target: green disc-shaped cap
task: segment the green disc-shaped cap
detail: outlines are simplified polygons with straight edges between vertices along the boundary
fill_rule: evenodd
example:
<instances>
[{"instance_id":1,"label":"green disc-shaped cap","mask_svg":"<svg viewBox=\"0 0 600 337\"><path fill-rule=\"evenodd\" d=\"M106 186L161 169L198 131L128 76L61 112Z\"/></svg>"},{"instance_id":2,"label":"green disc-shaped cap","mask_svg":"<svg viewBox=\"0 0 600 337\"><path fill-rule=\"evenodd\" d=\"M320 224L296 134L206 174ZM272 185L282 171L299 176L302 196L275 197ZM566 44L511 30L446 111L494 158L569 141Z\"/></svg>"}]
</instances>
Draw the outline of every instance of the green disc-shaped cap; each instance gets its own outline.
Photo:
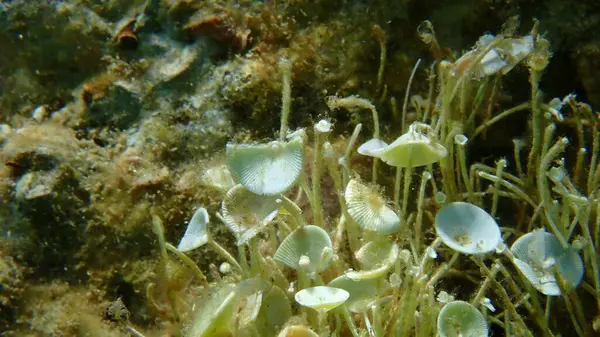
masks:
<instances>
[{"instance_id":1,"label":"green disc-shaped cap","mask_svg":"<svg viewBox=\"0 0 600 337\"><path fill-rule=\"evenodd\" d=\"M322 310L328 311L337 307L345 302L349 297L349 293L345 290L327 286L315 286L317 287L308 288L301 290L295 294L295 300L303 306L311 308L318 311L324 309Z\"/></svg>"},{"instance_id":2,"label":"green disc-shaped cap","mask_svg":"<svg viewBox=\"0 0 600 337\"><path fill-rule=\"evenodd\" d=\"M379 153L379 157L389 165L397 167L419 167L434 163L438 161L447 155L447 149L437 141L432 129L429 125L419 122L415 122L410 126L408 131L386 147Z\"/></svg>"},{"instance_id":3,"label":"green disc-shaped cap","mask_svg":"<svg viewBox=\"0 0 600 337\"><path fill-rule=\"evenodd\" d=\"M207 243L209 239L209 235L207 226L210 220L209 215L207 211L204 207L199 207L195 213L192 217L184 234L177 248L181 252L185 252L190 251L199 247Z\"/></svg>"},{"instance_id":4,"label":"green disc-shaped cap","mask_svg":"<svg viewBox=\"0 0 600 337\"><path fill-rule=\"evenodd\" d=\"M435 226L437 234L446 245L456 251L466 254L484 254L493 251L501 241L501 233L498 225L491 215L484 210L472 204L464 202L454 202L444 206L437 214L435 220Z\"/></svg>"},{"instance_id":5,"label":"green disc-shaped cap","mask_svg":"<svg viewBox=\"0 0 600 337\"><path fill-rule=\"evenodd\" d=\"M537 290L546 295L553 296L560 296L561 292L555 277L555 272L560 273L567 286L571 288L576 288L582 281L584 274L584 265L581 258L574 248L570 247L562 247L559 241L553 234L538 230L525 234L512 244L511 251L514 256L513 262L516 266L532 284Z\"/></svg>"},{"instance_id":6,"label":"green disc-shaped cap","mask_svg":"<svg viewBox=\"0 0 600 337\"><path fill-rule=\"evenodd\" d=\"M276 202L277 198L273 196L263 196L252 193L242 185L238 184L228 191L222 203L222 208L223 218L228 229L232 231L237 240L237 245L245 244L249 240L257 234L271 221L276 217L280 205Z\"/></svg>"},{"instance_id":7,"label":"green disc-shaped cap","mask_svg":"<svg viewBox=\"0 0 600 337\"><path fill-rule=\"evenodd\" d=\"M383 276L391 269L398 258L399 253L399 249L396 243L386 239L382 239L368 242L355 253L355 257L359 263L361 270L359 271L350 271L346 273L346 276L356 280L365 279L376 279Z\"/></svg>"},{"instance_id":8,"label":"green disc-shaped cap","mask_svg":"<svg viewBox=\"0 0 600 337\"><path fill-rule=\"evenodd\" d=\"M461 301L453 301L445 305L440 312L437 319L438 337L487 337L489 333L487 324L485 318L477 309L467 302Z\"/></svg>"},{"instance_id":9,"label":"green disc-shaped cap","mask_svg":"<svg viewBox=\"0 0 600 337\"><path fill-rule=\"evenodd\" d=\"M399 231L401 223L397 214L388 206L386 201L375 188L366 185L361 183L356 179L352 179L347 186L344 194L349 215L361 228L381 234L390 234Z\"/></svg>"},{"instance_id":10,"label":"green disc-shaped cap","mask_svg":"<svg viewBox=\"0 0 600 337\"><path fill-rule=\"evenodd\" d=\"M362 155L374 157L379 158L384 149L389 145L381 140L377 138L373 138L359 146L357 152Z\"/></svg>"},{"instance_id":11,"label":"green disc-shaped cap","mask_svg":"<svg viewBox=\"0 0 600 337\"><path fill-rule=\"evenodd\" d=\"M378 285L379 281L375 279L366 279L354 280L344 274L331 281L328 286L345 290L350 294L345 304L350 311L356 313L364 313L368 310L377 297L378 293Z\"/></svg>"},{"instance_id":12,"label":"green disc-shaped cap","mask_svg":"<svg viewBox=\"0 0 600 337\"><path fill-rule=\"evenodd\" d=\"M326 231L317 226L309 225L300 227L287 236L278 248L273 258L277 261L283 263L292 268L297 269L301 268L300 261L306 264L302 267L306 268L309 273L313 273L323 271L328 265L331 259L324 259L325 254L332 251L332 242Z\"/></svg>"},{"instance_id":13,"label":"green disc-shaped cap","mask_svg":"<svg viewBox=\"0 0 600 337\"><path fill-rule=\"evenodd\" d=\"M236 182L240 183L253 193L261 195L276 195L286 191L294 185L303 168L303 135L298 135L287 142L277 141L253 145L247 144L227 144L226 149L227 163L230 171Z\"/></svg>"}]
</instances>

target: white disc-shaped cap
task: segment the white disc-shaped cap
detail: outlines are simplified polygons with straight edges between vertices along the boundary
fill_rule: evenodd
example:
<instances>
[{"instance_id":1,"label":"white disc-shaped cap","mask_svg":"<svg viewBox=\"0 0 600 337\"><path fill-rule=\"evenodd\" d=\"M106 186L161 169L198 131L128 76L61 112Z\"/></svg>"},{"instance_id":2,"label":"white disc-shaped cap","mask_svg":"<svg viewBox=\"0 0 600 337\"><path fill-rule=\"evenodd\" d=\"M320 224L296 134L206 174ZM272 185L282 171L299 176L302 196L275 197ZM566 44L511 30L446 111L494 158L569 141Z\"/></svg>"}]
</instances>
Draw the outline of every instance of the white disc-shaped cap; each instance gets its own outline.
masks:
<instances>
[{"instance_id":1,"label":"white disc-shaped cap","mask_svg":"<svg viewBox=\"0 0 600 337\"><path fill-rule=\"evenodd\" d=\"M498 225L491 215L484 210L472 204L463 202L455 202L445 205L437 214L435 220L435 226L437 234L446 245L456 251L466 254L482 254L494 251L501 240L501 233Z\"/></svg>"},{"instance_id":2,"label":"white disc-shaped cap","mask_svg":"<svg viewBox=\"0 0 600 337\"><path fill-rule=\"evenodd\" d=\"M432 130L428 125L416 122L412 124L407 132L401 136L388 146L380 153L379 157L389 165L397 167L418 167L434 163L438 161L447 155L447 149L442 145L433 139L431 135Z\"/></svg>"},{"instance_id":3,"label":"white disc-shaped cap","mask_svg":"<svg viewBox=\"0 0 600 337\"><path fill-rule=\"evenodd\" d=\"M440 312L437 319L438 337L454 337L458 336L469 337L487 337L489 333L485 317L477 309L467 302L461 301L454 301L445 305Z\"/></svg>"},{"instance_id":4,"label":"white disc-shaped cap","mask_svg":"<svg viewBox=\"0 0 600 337\"><path fill-rule=\"evenodd\" d=\"M315 286L317 287L308 288L301 290L295 294L295 299L300 305L311 308L318 311L324 309L322 310L328 311L337 307L345 302L349 297L349 293L345 290L327 286Z\"/></svg>"},{"instance_id":5,"label":"white disc-shaped cap","mask_svg":"<svg viewBox=\"0 0 600 337\"><path fill-rule=\"evenodd\" d=\"M389 234L399 231L401 223L397 214L388 206L386 201L375 188L363 184L353 178L348 184L345 191L345 199L349 215L361 228L381 234Z\"/></svg>"},{"instance_id":6,"label":"white disc-shaped cap","mask_svg":"<svg viewBox=\"0 0 600 337\"><path fill-rule=\"evenodd\" d=\"M582 259L572 247L562 247L559 241L553 234L538 230L524 235L514 242L511 248L514 258L513 262L516 266L532 284L537 290L546 295L551 296L560 296L561 292L554 274L555 270L561 274L567 286L575 289L581 282L584 275L584 265Z\"/></svg>"},{"instance_id":7,"label":"white disc-shaped cap","mask_svg":"<svg viewBox=\"0 0 600 337\"><path fill-rule=\"evenodd\" d=\"M287 236L278 248L273 258L277 261L281 262L294 269L300 269L300 260L307 261L307 265L302 266L307 268L309 272L320 272L326 268L330 260L322 259L324 250L328 250L332 249L332 242L327 232L318 226L309 225L300 227Z\"/></svg>"},{"instance_id":8,"label":"white disc-shaped cap","mask_svg":"<svg viewBox=\"0 0 600 337\"><path fill-rule=\"evenodd\" d=\"M238 184L228 191L222 203L222 211L225 224L233 233L237 239L237 245L241 245L246 243L250 239L260 232L261 229L274 219L278 212L280 205L276 202L277 198L272 196L263 196L255 194L249 191L242 185Z\"/></svg>"},{"instance_id":9,"label":"white disc-shaped cap","mask_svg":"<svg viewBox=\"0 0 600 337\"><path fill-rule=\"evenodd\" d=\"M359 146L357 152L362 155L374 157L378 158L384 150L388 145L388 144L381 140L377 138L373 138Z\"/></svg>"},{"instance_id":10,"label":"white disc-shaped cap","mask_svg":"<svg viewBox=\"0 0 600 337\"><path fill-rule=\"evenodd\" d=\"M345 275L342 275L331 281L328 286L345 290L350 294L345 304L350 311L356 313L364 313L371 307L371 303L377 298L378 292L378 286L379 281L375 279L370 279L354 280Z\"/></svg>"},{"instance_id":11,"label":"white disc-shaped cap","mask_svg":"<svg viewBox=\"0 0 600 337\"><path fill-rule=\"evenodd\" d=\"M244 186L253 193L261 195L276 195L284 192L294 185L303 168L303 137L299 136L292 139L288 142L274 141L269 143L253 145L245 144L227 144L226 149L227 161L230 172L236 181Z\"/></svg>"},{"instance_id":12,"label":"white disc-shaped cap","mask_svg":"<svg viewBox=\"0 0 600 337\"><path fill-rule=\"evenodd\" d=\"M185 252L190 251L199 247L207 243L209 238L209 235L207 226L210 220L209 215L207 211L204 207L199 207L196 211L192 217L184 234L177 248L181 252Z\"/></svg>"},{"instance_id":13,"label":"white disc-shaped cap","mask_svg":"<svg viewBox=\"0 0 600 337\"><path fill-rule=\"evenodd\" d=\"M370 241L359 249L355 254L355 256L360 265L361 269L360 271L350 271L345 274L352 279L358 280L361 279L376 279L383 276L394 266L399 254L399 248L394 242L387 240L382 240Z\"/></svg>"}]
</instances>

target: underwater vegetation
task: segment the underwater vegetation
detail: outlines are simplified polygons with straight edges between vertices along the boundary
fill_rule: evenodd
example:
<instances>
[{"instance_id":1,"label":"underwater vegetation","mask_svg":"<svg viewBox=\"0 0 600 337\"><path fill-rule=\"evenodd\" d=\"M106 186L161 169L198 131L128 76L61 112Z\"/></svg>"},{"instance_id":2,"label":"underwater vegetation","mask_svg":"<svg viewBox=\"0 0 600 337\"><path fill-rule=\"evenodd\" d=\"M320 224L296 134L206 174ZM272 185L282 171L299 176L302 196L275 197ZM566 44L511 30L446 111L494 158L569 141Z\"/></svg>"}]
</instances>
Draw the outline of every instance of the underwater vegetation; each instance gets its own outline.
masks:
<instances>
[{"instance_id":1,"label":"underwater vegetation","mask_svg":"<svg viewBox=\"0 0 600 337\"><path fill-rule=\"evenodd\" d=\"M209 243L222 257L222 278L198 306L183 335L195 336L487 336L491 333L512 336L592 335L599 330L600 282L598 271L599 192L597 115L572 95L546 102L539 93L538 81L551 56L548 41L537 32L537 23L527 36L515 36L509 32L482 36L474 47L453 62L443 60L431 67L430 96L412 124L403 124L404 133L388 145L378 129L378 116L374 105L360 97L329 98L329 107L372 110L374 137L356 148L362 125L358 124L343 150L335 150L330 134L335 126L328 118L320 119L311 130L288 131L287 121L290 110L290 60L281 60L283 85L280 139L264 143L227 143L225 164L213 185L224 190L222 206L214 215L237 237L235 257L217 243L209 232L212 223L205 207L197 209L175 253L186 264L192 263L181 254ZM498 158L494 166L467 161L468 144L506 116L524 110L532 112L530 144L514 141L514 170L509 170L507 158ZM478 115L493 103L494 87L516 67L528 67L532 98L489 117ZM570 140L555 133L571 113L593 126L579 129L577 150L578 169L565 164ZM329 176L337 195L339 209L335 214L323 210L322 176ZM392 201L387 200L377 174L379 161L395 168ZM372 156L372 177L363 177L352 165L354 155ZM426 20L419 28L422 39L433 48L438 48L432 24ZM189 266L198 272L199 281L206 279L194 263ZM304 165L309 151L313 161ZM405 121L406 101L402 114Z\"/></svg>"},{"instance_id":2,"label":"underwater vegetation","mask_svg":"<svg viewBox=\"0 0 600 337\"><path fill-rule=\"evenodd\" d=\"M553 58L551 38L538 21L521 25L518 16L464 44L461 52L448 48L435 20L408 25L411 1L375 1L369 5L339 1L148 1L117 1L45 2L36 15L31 3L17 1L0 4L0 27L13 34L0 35L8 48L2 58L0 92L0 199L0 336L276 336L280 337L317 336L592 336L600 334L600 114L569 91L556 98L545 95L541 84ZM423 50L422 58L399 51L393 33L383 22L412 27L405 40ZM65 40L77 41L72 45L30 67L41 50L58 49ZM45 27L68 27L57 35L31 23L42 17ZM19 40L39 42L16 49ZM42 84L59 82L53 89Z\"/></svg>"}]
</instances>

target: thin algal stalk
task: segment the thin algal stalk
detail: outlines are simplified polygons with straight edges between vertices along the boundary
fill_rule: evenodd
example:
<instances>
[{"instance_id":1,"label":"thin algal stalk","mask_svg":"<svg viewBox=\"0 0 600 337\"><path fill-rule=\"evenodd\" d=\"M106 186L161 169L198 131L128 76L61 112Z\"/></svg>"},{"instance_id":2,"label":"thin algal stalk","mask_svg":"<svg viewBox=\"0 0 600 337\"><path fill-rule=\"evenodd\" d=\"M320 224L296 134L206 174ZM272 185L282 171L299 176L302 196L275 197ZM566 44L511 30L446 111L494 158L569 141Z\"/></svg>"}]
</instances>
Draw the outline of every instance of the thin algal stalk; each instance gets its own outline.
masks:
<instances>
[{"instance_id":1,"label":"thin algal stalk","mask_svg":"<svg viewBox=\"0 0 600 337\"><path fill-rule=\"evenodd\" d=\"M377 75L377 79L376 92L380 94L383 81L383 77L385 72L385 68L387 57L387 47L386 49L387 37L385 32L379 25L374 25L372 29L374 35L380 46L380 52L379 67Z\"/></svg>"},{"instance_id":2,"label":"thin algal stalk","mask_svg":"<svg viewBox=\"0 0 600 337\"><path fill-rule=\"evenodd\" d=\"M322 228L323 228L323 211L321 197L322 199L321 186L322 165L323 159L323 145L326 138L326 133L315 131L315 139L314 160L312 168L312 181L313 203L312 208L313 212L314 224Z\"/></svg>"},{"instance_id":3,"label":"thin algal stalk","mask_svg":"<svg viewBox=\"0 0 600 337\"><path fill-rule=\"evenodd\" d=\"M372 118L374 126L373 138L379 139L380 135L380 127L379 123L378 114L375 105L366 99L355 96L350 96L342 98L334 96L327 97L327 104L330 110L334 110L340 108L350 109L357 108L369 110L372 114ZM379 159L377 158L373 158L372 179L373 183L376 183L377 177L377 171Z\"/></svg>"},{"instance_id":4,"label":"thin algal stalk","mask_svg":"<svg viewBox=\"0 0 600 337\"><path fill-rule=\"evenodd\" d=\"M417 214L415 224L415 244L416 252L418 253L420 252L421 236L422 227L423 213L424 208L423 205L427 183L432 177L431 173L425 171L424 173L423 171L419 192L417 208Z\"/></svg>"},{"instance_id":5,"label":"thin algal stalk","mask_svg":"<svg viewBox=\"0 0 600 337\"><path fill-rule=\"evenodd\" d=\"M560 290L561 296L565 303L565 305L575 331L579 337L587 336L581 326L583 326L578 322L577 317L574 306L569 296L569 293L566 287L565 281L562 277L562 275L555 265L554 272L557 282L556 282ZM585 324L585 318L583 318L583 324Z\"/></svg>"},{"instance_id":6,"label":"thin algal stalk","mask_svg":"<svg viewBox=\"0 0 600 337\"><path fill-rule=\"evenodd\" d=\"M516 166L516 169L519 179L522 180L524 179L524 174L522 166L520 153L522 148L522 141L518 139L514 139L513 142L514 146L513 150L513 154Z\"/></svg>"},{"instance_id":7,"label":"thin algal stalk","mask_svg":"<svg viewBox=\"0 0 600 337\"><path fill-rule=\"evenodd\" d=\"M497 162L496 169L496 176L499 179L495 182L494 187L491 212L492 217L495 217L497 211L498 205L499 196L498 193L500 189L501 182L503 173L506 166L506 159L502 159Z\"/></svg>"},{"instance_id":8,"label":"thin algal stalk","mask_svg":"<svg viewBox=\"0 0 600 337\"><path fill-rule=\"evenodd\" d=\"M240 255L242 263L246 265L244 269L233 256L223 247L211 237L209 236L208 244L224 259L231 265L247 276L249 270L247 266L247 262L245 257L245 246L243 245L238 246L238 251ZM215 213L216 217L223 223L227 223L223 217L220 213ZM241 251L242 248L244 251Z\"/></svg>"},{"instance_id":9,"label":"thin algal stalk","mask_svg":"<svg viewBox=\"0 0 600 337\"><path fill-rule=\"evenodd\" d=\"M299 179L299 183L306 196L310 206L312 208L314 203L313 198L313 193L309 185L308 178L306 174L307 173L302 172L300 177Z\"/></svg>"},{"instance_id":10,"label":"thin algal stalk","mask_svg":"<svg viewBox=\"0 0 600 337\"><path fill-rule=\"evenodd\" d=\"M440 165L442 169L442 181L444 186L444 190L447 194L451 200L456 200L458 193L457 185L455 176L456 176L455 166L454 159L454 146L453 146L456 136L461 133L461 127L455 124L445 138L443 144L448 150L448 155L444 158L442 158Z\"/></svg>"},{"instance_id":11,"label":"thin algal stalk","mask_svg":"<svg viewBox=\"0 0 600 337\"><path fill-rule=\"evenodd\" d=\"M466 145L469 139L463 135L457 135L455 138L455 143L457 148L457 152L461 175L468 194L468 199L471 203L475 203L474 193L473 188L471 182L469 178L469 172L467 167L465 149Z\"/></svg>"},{"instance_id":12,"label":"thin algal stalk","mask_svg":"<svg viewBox=\"0 0 600 337\"><path fill-rule=\"evenodd\" d=\"M344 187L348 183L351 172L351 155L358 136L362 128L362 124L360 123L356 125L356 126L352 134L345 150L344 155L340 161L343 168L342 183L341 187Z\"/></svg>"},{"instance_id":13,"label":"thin algal stalk","mask_svg":"<svg viewBox=\"0 0 600 337\"><path fill-rule=\"evenodd\" d=\"M545 318L541 313L543 312L539 299L537 291L521 272L517 272L517 274L523 285L524 285L531 302L525 300L523 304L540 328L544 330L545 334L551 336L552 334L549 329L547 320ZM513 295L524 299L527 297L522 295L522 291L517 285L513 277L514 273L510 271L503 265L499 262L501 266L500 270L505 279L508 286ZM503 253L510 261L514 261L515 258L510 249L504 249Z\"/></svg>"},{"instance_id":14,"label":"thin algal stalk","mask_svg":"<svg viewBox=\"0 0 600 337\"><path fill-rule=\"evenodd\" d=\"M598 308L600 311L600 271L598 263L598 259L599 259L589 227L591 222L589 221L590 215L590 207L589 203L584 205L580 205L578 209L582 209L581 213L581 219L580 224L585 237L588 243L585 247L586 251L589 256L589 260L591 261L593 277L592 278L594 283L595 291L595 297Z\"/></svg>"},{"instance_id":15,"label":"thin algal stalk","mask_svg":"<svg viewBox=\"0 0 600 337\"><path fill-rule=\"evenodd\" d=\"M204 287L208 287L208 283L205 276L200 269L196 263L195 263L185 254L172 245L168 243L165 244L167 250L171 251L174 254L186 265L192 270L194 274L199 280Z\"/></svg>"},{"instance_id":16,"label":"thin algal stalk","mask_svg":"<svg viewBox=\"0 0 600 337\"><path fill-rule=\"evenodd\" d=\"M505 179L501 179L484 171L480 171L476 173L480 177L484 179L489 180L495 183L498 182L503 186L529 204L532 208L536 209L538 206L527 194L518 187Z\"/></svg>"},{"instance_id":17,"label":"thin algal stalk","mask_svg":"<svg viewBox=\"0 0 600 337\"><path fill-rule=\"evenodd\" d=\"M476 172L483 171L491 174L495 173L496 169L495 167L488 166L480 163L476 163L471 165L471 172L476 171ZM505 180L509 182L511 182L517 186L521 187L524 186L523 180L518 177L511 174L507 172L504 172L502 176L503 180Z\"/></svg>"},{"instance_id":18,"label":"thin algal stalk","mask_svg":"<svg viewBox=\"0 0 600 337\"><path fill-rule=\"evenodd\" d=\"M285 58L282 58L279 63L279 66L282 72L282 101L280 129L280 140L284 142L287 134L288 124L288 119L291 109L291 76L292 66L291 61Z\"/></svg>"},{"instance_id":19,"label":"thin algal stalk","mask_svg":"<svg viewBox=\"0 0 600 337\"><path fill-rule=\"evenodd\" d=\"M453 264L457 261L460 254L459 252L454 252L451 258L448 262L442 264L433 275L427 283L427 287L434 287L441 278L449 271Z\"/></svg>"},{"instance_id":20,"label":"thin algal stalk","mask_svg":"<svg viewBox=\"0 0 600 337\"><path fill-rule=\"evenodd\" d=\"M550 208L552 204L547 181L546 173L552 161L557 156L564 151L569 142L567 138L561 138L554 144L542 158L537 171L537 178L538 192L543 203L544 213L549 224L553 232L563 247L567 247L567 243L562 232L558 228L551 213L552 211Z\"/></svg>"},{"instance_id":21,"label":"thin algal stalk","mask_svg":"<svg viewBox=\"0 0 600 337\"><path fill-rule=\"evenodd\" d=\"M585 161L587 154L587 149L585 148L580 148L577 154L577 156L573 177L573 181L579 186L582 180L582 174L584 167Z\"/></svg>"},{"instance_id":22,"label":"thin algal stalk","mask_svg":"<svg viewBox=\"0 0 600 337\"><path fill-rule=\"evenodd\" d=\"M360 336L353 319L349 311L345 305L340 306L340 308L342 312L342 315L347 324L348 327L353 337L358 337Z\"/></svg>"},{"instance_id":23,"label":"thin algal stalk","mask_svg":"<svg viewBox=\"0 0 600 337\"><path fill-rule=\"evenodd\" d=\"M525 110L530 107L530 102L526 102L518 105L514 107L504 111L494 117L490 119L485 121L484 123L477 127L472 137L470 138L474 138L484 131L489 127L494 124L511 115L517 112Z\"/></svg>"},{"instance_id":24,"label":"thin algal stalk","mask_svg":"<svg viewBox=\"0 0 600 337\"><path fill-rule=\"evenodd\" d=\"M337 224L333 242L334 252L339 253L342 246L343 238L343 234L346 230L348 221L346 219L350 218L347 212L347 208L343 192L344 187L342 177L338 169L337 170L336 156L332 146L328 141L323 145L325 163L328 169L329 174L333 181L341 211L341 215ZM352 232L348 232L348 239L354 247L354 243L357 241L354 237ZM357 135L361 128L355 128L355 134ZM349 152L350 145L345 152Z\"/></svg>"},{"instance_id":25,"label":"thin algal stalk","mask_svg":"<svg viewBox=\"0 0 600 337\"><path fill-rule=\"evenodd\" d=\"M159 244L160 262L159 268L160 272L158 273L161 283L166 286L168 279L168 258L165 238L164 237L164 228L161 220L157 215L152 215L152 228L157 238ZM167 287L166 291L173 313L173 317L175 321L179 321L180 317L178 313L177 306L176 295L173 290Z\"/></svg>"},{"instance_id":26,"label":"thin algal stalk","mask_svg":"<svg viewBox=\"0 0 600 337\"><path fill-rule=\"evenodd\" d=\"M595 251L600 251L600 202L596 200L596 215L595 226L594 239L592 243L591 243L594 247ZM598 308L600 312L600 297L598 297Z\"/></svg>"},{"instance_id":27,"label":"thin algal stalk","mask_svg":"<svg viewBox=\"0 0 600 337\"><path fill-rule=\"evenodd\" d=\"M283 195L278 201L281 205L290 215L295 225L292 229L293 230L296 228L301 227L306 225L306 221L302 215L302 211L299 206L296 205L293 201Z\"/></svg>"},{"instance_id":28,"label":"thin algal stalk","mask_svg":"<svg viewBox=\"0 0 600 337\"><path fill-rule=\"evenodd\" d=\"M435 88L436 78L436 74L435 70L436 62L433 62L430 68L428 80L429 82L429 90L428 94L426 110L425 111L422 120L423 123L427 123L427 121L432 110L433 100Z\"/></svg>"},{"instance_id":29,"label":"thin algal stalk","mask_svg":"<svg viewBox=\"0 0 600 337\"><path fill-rule=\"evenodd\" d=\"M487 122L491 120L492 119L493 111L494 106L496 102L496 98L501 77L498 73L494 79L492 89L492 91L489 98L488 105L486 111L485 118L485 122Z\"/></svg>"},{"instance_id":30,"label":"thin algal stalk","mask_svg":"<svg viewBox=\"0 0 600 337\"><path fill-rule=\"evenodd\" d=\"M592 114L592 156L590 162L589 168L589 173L587 183L587 194L590 195L593 193L594 189L597 185L594 184L595 180L594 178L597 168L598 156L598 152L600 152L600 138L599 133L600 133L598 125L596 124L600 123L593 118L597 117Z\"/></svg>"},{"instance_id":31,"label":"thin algal stalk","mask_svg":"<svg viewBox=\"0 0 600 337\"><path fill-rule=\"evenodd\" d=\"M471 260L475 262L480 268L483 272L486 277L490 279L492 283L495 287L496 292L501 296L506 307L510 313L513 318L517 321L525 335L533 337L533 335L524 322L514 306L509 295L508 294L502 284L501 284L495 279L491 273L490 269L481 261L477 258L472 257Z\"/></svg>"},{"instance_id":32,"label":"thin algal stalk","mask_svg":"<svg viewBox=\"0 0 600 337\"><path fill-rule=\"evenodd\" d=\"M486 277L486 278L482 284L471 302L472 305L477 306L478 306L483 299L492 282L492 279L495 279L497 274L500 270L501 265L497 262L495 263L494 263L491 270L490 271L490 275Z\"/></svg>"},{"instance_id":33,"label":"thin algal stalk","mask_svg":"<svg viewBox=\"0 0 600 337\"><path fill-rule=\"evenodd\" d=\"M542 111L539 106L539 100L538 95L540 76L541 78L541 72L535 70L530 67L531 98L532 124L532 144L528 158L527 165L528 171L527 177L533 177L536 170L536 163L539 162L542 138L543 118Z\"/></svg>"},{"instance_id":34,"label":"thin algal stalk","mask_svg":"<svg viewBox=\"0 0 600 337\"><path fill-rule=\"evenodd\" d=\"M400 212L400 189L402 177L402 168L400 167L396 167L396 173L394 182L394 205L396 210Z\"/></svg>"},{"instance_id":35,"label":"thin algal stalk","mask_svg":"<svg viewBox=\"0 0 600 337\"><path fill-rule=\"evenodd\" d=\"M472 129L475 122L475 118L480 110L480 108L483 103L484 99L484 95L489 85L490 80L486 77L484 81L480 84L478 88L471 108L471 112L465 124L464 123L464 128L465 132L471 134Z\"/></svg>"},{"instance_id":36,"label":"thin algal stalk","mask_svg":"<svg viewBox=\"0 0 600 337\"><path fill-rule=\"evenodd\" d=\"M242 272L242 268L235 258L224 248L219 244L213 240L209 238L208 244L220 255L230 264Z\"/></svg>"},{"instance_id":37,"label":"thin algal stalk","mask_svg":"<svg viewBox=\"0 0 600 337\"><path fill-rule=\"evenodd\" d=\"M407 223L406 220L408 216L407 211L408 202L408 198L410 193L410 187L412 180L412 166L411 168L410 166L405 168L404 173L404 182L403 197L401 215L403 222L401 223ZM412 252L415 253L417 252Z\"/></svg>"},{"instance_id":38,"label":"thin algal stalk","mask_svg":"<svg viewBox=\"0 0 600 337\"><path fill-rule=\"evenodd\" d=\"M410 95L410 91L413 80L419 65L420 65L421 59L418 59L413 69L409 78L408 82L404 99L402 114L402 119L401 124L402 132L405 132L406 128L406 119L408 106L408 102Z\"/></svg>"}]
</instances>

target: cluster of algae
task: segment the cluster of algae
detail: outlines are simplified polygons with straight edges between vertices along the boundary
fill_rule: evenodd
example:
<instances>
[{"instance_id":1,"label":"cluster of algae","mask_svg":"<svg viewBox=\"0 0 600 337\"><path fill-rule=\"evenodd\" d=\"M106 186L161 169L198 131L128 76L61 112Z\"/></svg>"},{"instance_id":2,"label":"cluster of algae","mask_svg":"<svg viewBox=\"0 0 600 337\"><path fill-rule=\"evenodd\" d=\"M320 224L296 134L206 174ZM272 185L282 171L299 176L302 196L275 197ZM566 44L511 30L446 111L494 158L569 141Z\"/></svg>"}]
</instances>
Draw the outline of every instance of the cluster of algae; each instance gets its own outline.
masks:
<instances>
[{"instance_id":1,"label":"cluster of algae","mask_svg":"<svg viewBox=\"0 0 600 337\"><path fill-rule=\"evenodd\" d=\"M227 143L226 150L227 165L211 168L205 175L208 184L223 190L223 202L215 215L237 239L237 259L211 237L211 219L205 207L198 208L177 248L167 243L163 251L170 250L194 271L205 292L182 333L188 336L488 336L490 332L513 336L561 335L571 333L587 337L599 331L600 285L597 254L600 219L598 157L599 139L596 114L572 95L546 103L538 89L539 79L551 56L548 41L534 29L525 36L515 37L509 24L499 36L483 35L475 47L454 62L442 61L431 67L429 96L412 123L403 125L404 133L389 145L381 139L376 106L359 97L329 97L330 108L369 109L375 126L373 138L357 148L360 154L374 158L368 183L353 167L352 157L363 124L358 124L341 152L329 141L334 125L326 117L313 125L311 146L305 129L288 132L287 122L290 111L291 61L280 60L283 85L280 139L266 143ZM495 167L467 161L468 145L501 120L520 111L531 111L531 144L514 143L514 169L507 168L508 158L498 158ZM499 83L514 67L527 66L530 75L531 99L493 116L487 116ZM219 269L223 277L207 286L203 272L184 254L208 243L224 260ZM567 165L569 138L555 135L571 115L578 121L576 165ZM395 168L392 202L388 202L378 183L379 160ZM324 211L323 177L331 180L338 200L339 212ZM426 21L418 28L422 39L434 49L439 48L431 23ZM170 298L173 315L177 317L177 298ZM401 114L405 122L406 101ZM555 321L557 314L569 318ZM313 161L305 163L309 151Z\"/></svg>"},{"instance_id":2,"label":"cluster of algae","mask_svg":"<svg viewBox=\"0 0 600 337\"><path fill-rule=\"evenodd\" d=\"M51 336L70 331L91 335L276 336L381 336L592 335L599 330L600 290L598 271L599 220L598 117L588 105L578 102L573 95L547 101L537 86L551 56L548 42L535 29L521 37L509 23L498 36L484 35L473 49L456 60L439 46L432 24L424 21L417 32L437 60L428 69L429 83L418 90L424 97L409 94L410 82L401 108L391 99L395 124L381 129L377 109L387 104L386 63L385 34L376 26L372 31L382 47L374 103L358 96L328 97L323 103L331 109L312 128L288 131L288 124L308 124L294 108L312 97L292 97L292 91L318 78L313 93L333 87L353 94L361 70L353 60L316 53L323 47L358 50L360 36L344 45L324 26L296 36L287 52L300 58L282 59L274 44L287 42L286 32L294 30L263 12L260 40L277 42L256 47L263 54L254 58L235 58L218 83L221 97L234 104L195 107L197 97L215 94L214 88L181 90L195 99L173 98L175 108L160 105L142 108L137 91L148 90L145 100L163 101L170 85L184 89L190 76L207 74L204 69L186 76L159 70L167 66L186 69L198 59L198 49L145 41L140 45L174 50L166 55L181 64L160 63L160 55L130 67L115 59L111 70L84 85L80 93L83 107L72 106L52 115L53 122L77 130L77 134L47 122L48 107L34 111L35 122L16 130L2 130L3 156L15 185L2 187L2 200L20 200L7 219L33 213L33 218L10 224L6 252L38 252L2 258L2 308L12 308L29 303L53 303L43 309L29 305L33 329ZM206 159L202 174L196 165L184 161L198 152L212 158L228 127L215 122L217 130L205 130L194 110L242 110L247 116L233 118L234 125L248 124L248 115L272 124L280 118L264 118L273 112L279 89L283 92L279 135L276 140L256 144L239 134L225 146L225 166ZM494 128L509 118L530 113L529 140L515 139L512 153L479 163L478 143L496 143ZM183 32L193 35L205 25L233 27L234 33L207 32L238 49L257 22L243 22L216 12L196 25L192 17ZM513 68L530 74L530 99L509 106L502 96L502 83L514 74ZM23 264L42 265L37 275L73 274L98 288L76 287L74 280L19 288L28 272ZM149 115L135 134L118 133L134 125L139 114L164 107L170 113ZM192 208L197 209L177 247L168 242L181 237L183 230L170 224L183 222ZM194 1L179 1L169 14L176 21L182 7L193 6ZM21 240L18 232L35 233L45 244L35 248L36 238ZM354 123L368 115L373 119L372 136L363 134L371 125ZM298 3L299 17L315 15L303 1ZM74 317L72 330L50 330L59 322L69 322ZM145 74L143 86L123 80ZM338 136L348 124L355 130L347 139ZM101 305L72 305L83 298ZM112 128L87 131L83 128L106 125ZM353 112L353 121L343 117L347 110ZM309 45L315 53L298 52ZM126 296L108 303L109 296ZM190 130L173 132L183 124ZM111 261L123 261L117 270Z\"/></svg>"}]
</instances>

